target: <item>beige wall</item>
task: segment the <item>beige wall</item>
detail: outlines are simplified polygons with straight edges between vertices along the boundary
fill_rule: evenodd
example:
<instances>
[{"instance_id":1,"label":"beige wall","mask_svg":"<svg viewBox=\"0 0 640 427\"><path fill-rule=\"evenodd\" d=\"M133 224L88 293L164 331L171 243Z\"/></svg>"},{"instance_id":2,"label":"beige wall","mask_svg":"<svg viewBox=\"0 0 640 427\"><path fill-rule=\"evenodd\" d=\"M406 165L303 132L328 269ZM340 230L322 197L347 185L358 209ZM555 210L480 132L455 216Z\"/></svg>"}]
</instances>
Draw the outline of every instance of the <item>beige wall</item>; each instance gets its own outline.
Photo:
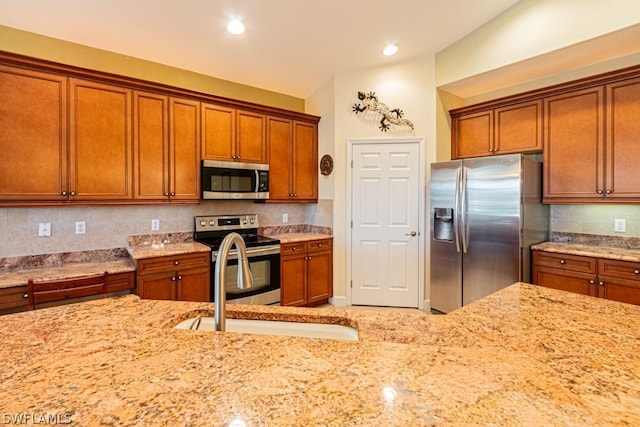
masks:
<instances>
[{"instance_id":1,"label":"beige wall","mask_svg":"<svg viewBox=\"0 0 640 427\"><path fill-rule=\"evenodd\" d=\"M81 45L32 33L0 25L0 50L75 66L169 85L201 92L300 112L304 112L304 100L299 98L220 79L189 71L112 52Z\"/></svg>"},{"instance_id":2,"label":"beige wall","mask_svg":"<svg viewBox=\"0 0 640 427\"><path fill-rule=\"evenodd\" d=\"M333 189L322 189L323 193L330 195L333 191L334 261L334 296L345 300L347 295L347 255L346 250L350 229L347 225L347 207L350 202L347 198L347 175L350 170L347 164L347 142L349 138L418 136L426 138L426 155L423 161L427 164L435 159L435 109L434 58L430 56L417 58L391 65L372 68L350 70L339 73L307 100L307 104L320 111L334 111L333 123L324 128L322 149L333 151L335 168L333 179ZM398 107L403 110L406 117L414 123L416 129L412 131L405 127L399 127L383 134L378 128L380 118L374 115L353 114L352 107L357 101L357 91L374 91L380 100L392 108Z\"/></svg>"}]
</instances>

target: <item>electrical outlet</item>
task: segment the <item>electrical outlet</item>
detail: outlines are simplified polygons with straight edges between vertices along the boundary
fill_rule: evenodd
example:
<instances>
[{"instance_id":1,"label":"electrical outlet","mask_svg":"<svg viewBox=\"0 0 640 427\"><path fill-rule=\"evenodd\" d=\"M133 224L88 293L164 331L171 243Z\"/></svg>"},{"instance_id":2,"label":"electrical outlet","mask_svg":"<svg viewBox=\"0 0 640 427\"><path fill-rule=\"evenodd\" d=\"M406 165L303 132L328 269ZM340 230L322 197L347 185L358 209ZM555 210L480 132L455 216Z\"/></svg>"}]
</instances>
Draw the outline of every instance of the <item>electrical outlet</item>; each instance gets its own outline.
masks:
<instances>
[{"instance_id":1,"label":"electrical outlet","mask_svg":"<svg viewBox=\"0 0 640 427\"><path fill-rule=\"evenodd\" d=\"M615 232L626 233L626 219L615 219L614 222L614 230Z\"/></svg>"},{"instance_id":2,"label":"electrical outlet","mask_svg":"<svg viewBox=\"0 0 640 427\"><path fill-rule=\"evenodd\" d=\"M282 223L288 223L288 213L283 213L282 216Z\"/></svg>"},{"instance_id":3,"label":"electrical outlet","mask_svg":"<svg viewBox=\"0 0 640 427\"><path fill-rule=\"evenodd\" d=\"M51 235L51 223L39 223L38 232L38 236L41 237L50 237Z\"/></svg>"},{"instance_id":4,"label":"electrical outlet","mask_svg":"<svg viewBox=\"0 0 640 427\"><path fill-rule=\"evenodd\" d=\"M86 222L84 221L78 221L76 222L75 223L75 234L77 235L86 234Z\"/></svg>"},{"instance_id":5,"label":"electrical outlet","mask_svg":"<svg viewBox=\"0 0 640 427\"><path fill-rule=\"evenodd\" d=\"M154 231L159 231L160 229L160 220L158 219L152 219L151 224L151 230Z\"/></svg>"}]
</instances>

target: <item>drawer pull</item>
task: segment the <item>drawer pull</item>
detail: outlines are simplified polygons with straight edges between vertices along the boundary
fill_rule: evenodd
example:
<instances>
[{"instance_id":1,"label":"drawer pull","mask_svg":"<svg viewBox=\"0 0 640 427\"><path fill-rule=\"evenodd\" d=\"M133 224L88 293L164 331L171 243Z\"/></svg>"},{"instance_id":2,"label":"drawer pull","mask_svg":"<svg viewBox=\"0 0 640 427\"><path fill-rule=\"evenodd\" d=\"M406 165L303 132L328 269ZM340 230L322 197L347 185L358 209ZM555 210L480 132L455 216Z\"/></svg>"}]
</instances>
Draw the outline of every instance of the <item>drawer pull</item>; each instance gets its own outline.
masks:
<instances>
[{"instance_id":1,"label":"drawer pull","mask_svg":"<svg viewBox=\"0 0 640 427\"><path fill-rule=\"evenodd\" d=\"M172 281L176 281L177 280L175 276L171 278Z\"/></svg>"},{"instance_id":2,"label":"drawer pull","mask_svg":"<svg viewBox=\"0 0 640 427\"><path fill-rule=\"evenodd\" d=\"M599 282L599 286L603 286L606 284L604 282L600 281Z\"/></svg>"},{"instance_id":3,"label":"drawer pull","mask_svg":"<svg viewBox=\"0 0 640 427\"><path fill-rule=\"evenodd\" d=\"M24 293L23 296L24 299L26 299L30 296L29 295L28 293Z\"/></svg>"},{"instance_id":4,"label":"drawer pull","mask_svg":"<svg viewBox=\"0 0 640 427\"><path fill-rule=\"evenodd\" d=\"M563 258L561 261L560 259L560 264L565 264L566 262Z\"/></svg>"},{"instance_id":5,"label":"drawer pull","mask_svg":"<svg viewBox=\"0 0 640 427\"><path fill-rule=\"evenodd\" d=\"M175 262L174 260L174 265L179 265L179 261L177 259Z\"/></svg>"},{"instance_id":6,"label":"drawer pull","mask_svg":"<svg viewBox=\"0 0 640 427\"><path fill-rule=\"evenodd\" d=\"M182 276L180 275L178 275L178 280L182 280Z\"/></svg>"},{"instance_id":7,"label":"drawer pull","mask_svg":"<svg viewBox=\"0 0 640 427\"><path fill-rule=\"evenodd\" d=\"M595 284L595 281L593 280L589 280L589 284Z\"/></svg>"},{"instance_id":8,"label":"drawer pull","mask_svg":"<svg viewBox=\"0 0 640 427\"><path fill-rule=\"evenodd\" d=\"M322 243L320 243L316 246L321 247L322 247Z\"/></svg>"},{"instance_id":9,"label":"drawer pull","mask_svg":"<svg viewBox=\"0 0 640 427\"><path fill-rule=\"evenodd\" d=\"M297 247L293 246L292 249L293 251L297 250Z\"/></svg>"},{"instance_id":10,"label":"drawer pull","mask_svg":"<svg viewBox=\"0 0 640 427\"><path fill-rule=\"evenodd\" d=\"M634 274L640 274L640 270L636 269L634 270Z\"/></svg>"}]
</instances>

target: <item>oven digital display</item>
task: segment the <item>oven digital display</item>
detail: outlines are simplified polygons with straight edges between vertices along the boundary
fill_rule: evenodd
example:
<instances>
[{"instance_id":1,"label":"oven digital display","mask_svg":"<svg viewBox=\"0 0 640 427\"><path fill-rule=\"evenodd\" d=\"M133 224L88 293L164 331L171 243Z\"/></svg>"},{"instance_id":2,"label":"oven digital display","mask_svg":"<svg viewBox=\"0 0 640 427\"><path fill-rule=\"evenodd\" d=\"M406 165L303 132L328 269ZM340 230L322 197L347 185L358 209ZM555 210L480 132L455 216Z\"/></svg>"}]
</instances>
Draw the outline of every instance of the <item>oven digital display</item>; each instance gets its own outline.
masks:
<instances>
[{"instance_id":1,"label":"oven digital display","mask_svg":"<svg viewBox=\"0 0 640 427\"><path fill-rule=\"evenodd\" d=\"M219 219L218 220L218 225L221 226L240 225L240 219L238 218L221 218Z\"/></svg>"}]
</instances>

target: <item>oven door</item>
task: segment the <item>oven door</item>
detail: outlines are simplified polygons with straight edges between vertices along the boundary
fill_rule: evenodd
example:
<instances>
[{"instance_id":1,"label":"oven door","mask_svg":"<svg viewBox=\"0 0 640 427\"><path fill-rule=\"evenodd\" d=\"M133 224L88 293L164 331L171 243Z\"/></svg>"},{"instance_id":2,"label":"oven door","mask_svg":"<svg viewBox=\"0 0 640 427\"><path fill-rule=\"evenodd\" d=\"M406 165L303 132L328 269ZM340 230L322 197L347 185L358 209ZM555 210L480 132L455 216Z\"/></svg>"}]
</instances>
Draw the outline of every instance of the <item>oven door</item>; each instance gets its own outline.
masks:
<instances>
[{"instance_id":1,"label":"oven door","mask_svg":"<svg viewBox=\"0 0 640 427\"><path fill-rule=\"evenodd\" d=\"M248 289L241 289L237 287L237 278L238 262L236 250L230 251L225 273L226 281L225 285L227 303L267 305L280 304L280 252L279 245L276 248L268 247L263 247L247 248L249 266L253 277L253 286ZM212 270L211 279L211 296L213 302L215 295L214 287L216 262L214 261L211 266Z\"/></svg>"}]
</instances>

